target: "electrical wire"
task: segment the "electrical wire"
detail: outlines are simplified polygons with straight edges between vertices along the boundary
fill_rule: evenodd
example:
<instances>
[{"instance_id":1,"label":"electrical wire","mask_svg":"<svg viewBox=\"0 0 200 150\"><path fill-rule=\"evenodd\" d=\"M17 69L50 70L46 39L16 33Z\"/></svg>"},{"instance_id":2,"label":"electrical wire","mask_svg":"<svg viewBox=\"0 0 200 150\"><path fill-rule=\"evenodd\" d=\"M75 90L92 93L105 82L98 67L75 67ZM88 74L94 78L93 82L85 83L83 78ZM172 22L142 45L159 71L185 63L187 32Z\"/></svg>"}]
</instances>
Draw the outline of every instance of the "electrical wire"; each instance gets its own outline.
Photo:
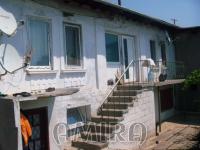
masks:
<instances>
[{"instance_id":1,"label":"electrical wire","mask_svg":"<svg viewBox=\"0 0 200 150\"><path fill-rule=\"evenodd\" d=\"M0 64L1 68L6 72L2 74L0 74L0 78L2 76L4 76L9 73L10 74L14 74L15 72L27 67L28 65L28 63L24 63L24 65L23 66L16 69L12 71L8 71L4 66L0 60Z\"/></svg>"}]
</instances>

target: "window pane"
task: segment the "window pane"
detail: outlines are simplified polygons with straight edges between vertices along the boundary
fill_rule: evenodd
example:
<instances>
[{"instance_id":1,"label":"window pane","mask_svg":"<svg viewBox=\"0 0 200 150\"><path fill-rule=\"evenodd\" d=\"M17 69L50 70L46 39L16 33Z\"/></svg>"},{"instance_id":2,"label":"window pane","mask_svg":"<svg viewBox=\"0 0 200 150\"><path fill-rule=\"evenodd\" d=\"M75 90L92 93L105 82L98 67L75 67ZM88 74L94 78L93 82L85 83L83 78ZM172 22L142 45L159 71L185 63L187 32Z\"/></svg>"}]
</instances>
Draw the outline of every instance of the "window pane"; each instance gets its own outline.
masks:
<instances>
[{"instance_id":1,"label":"window pane","mask_svg":"<svg viewBox=\"0 0 200 150\"><path fill-rule=\"evenodd\" d=\"M156 60L156 52L155 41L152 41L151 39L150 44L151 57L155 62Z\"/></svg>"},{"instance_id":2,"label":"window pane","mask_svg":"<svg viewBox=\"0 0 200 150\"><path fill-rule=\"evenodd\" d=\"M67 112L67 122L69 125L74 124L78 122L82 122L83 120L77 108L71 108L73 109L68 109Z\"/></svg>"},{"instance_id":3,"label":"window pane","mask_svg":"<svg viewBox=\"0 0 200 150\"><path fill-rule=\"evenodd\" d=\"M78 27L66 26L65 25L66 43L66 51L67 59L66 57L67 63L67 65L72 65L79 66L81 65L80 54L80 47L79 42L80 44L79 33L79 29Z\"/></svg>"},{"instance_id":4,"label":"window pane","mask_svg":"<svg viewBox=\"0 0 200 150\"><path fill-rule=\"evenodd\" d=\"M164 41L161 45L161 55L163 64L166 64L167 59L166 58L166 49Z\"/></svg>"},{"instance_id":5,"label":"window pane","mask_svg":"<svg viewBox=\"0 0 200 150\"><path fill-rule=\"evenodd\" d=\"M118 42L118 37L117 35L107 34L106 32L105 36L106 46L106 58L108 62L119 62L119 57Z\"/></svg>"},{"instance_id":6,"label":"window pane","mask_svg":"<svg viewBox=\"0 0 200 150\"><path fill-rule=\"evenodd\" d=\"M49 66L50 59L49 56L50 56L49 53L50 52L49 48L48 37L49 27L49 23L44 21L31 19L29 21L29 28L30 32L29 37L31 46L33 50L31 64L33 66Z\"/></svg>"}]
</instances>

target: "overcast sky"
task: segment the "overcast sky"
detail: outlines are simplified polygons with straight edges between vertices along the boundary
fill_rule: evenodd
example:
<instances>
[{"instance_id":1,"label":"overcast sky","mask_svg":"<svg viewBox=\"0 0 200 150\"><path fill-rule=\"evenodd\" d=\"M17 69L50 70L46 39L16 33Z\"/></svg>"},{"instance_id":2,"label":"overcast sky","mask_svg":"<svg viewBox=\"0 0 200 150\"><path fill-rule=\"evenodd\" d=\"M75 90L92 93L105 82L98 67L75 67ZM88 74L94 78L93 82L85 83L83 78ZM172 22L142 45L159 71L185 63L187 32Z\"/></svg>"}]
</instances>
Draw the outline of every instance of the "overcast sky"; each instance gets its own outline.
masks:
<instances>
[{"instance_id":1,"label":"overcast sky","mask_svg":"<svg viewBox=\"0 0 200 150\"><path fill-rule=\"evenodd\" d=\"M169 22L172 23L172 20L170 19L177 19L177 25L186 27L193 26L200 26L200 0L121 0L122 2L122 6L125 7L129 8L133 10L147 15L161 19ZM118 0L105 0L107 1L115 3L117 3Z\"/></svg>"}]
</instances>

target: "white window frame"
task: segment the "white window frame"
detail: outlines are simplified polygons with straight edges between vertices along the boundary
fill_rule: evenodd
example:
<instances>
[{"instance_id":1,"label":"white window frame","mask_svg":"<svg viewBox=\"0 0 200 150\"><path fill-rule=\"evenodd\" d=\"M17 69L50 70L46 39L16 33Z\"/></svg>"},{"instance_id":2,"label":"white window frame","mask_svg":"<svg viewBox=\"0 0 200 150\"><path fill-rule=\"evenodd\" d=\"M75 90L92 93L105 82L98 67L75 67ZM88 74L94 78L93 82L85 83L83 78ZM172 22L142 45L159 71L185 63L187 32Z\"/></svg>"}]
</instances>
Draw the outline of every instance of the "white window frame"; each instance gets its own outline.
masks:
<instances>
[{"instance_id":1,"label":"white window frame","mask_svg":"<svg viewBox=\"0 0 200 150\"><path fill-rule=\"evenodd\" d=\"M41 21L45 22L49 24L48 39L49 55L49 65L47 66L37 66L31 65L31 62L30 65L27 70L33 71L44 70L51 70L53 69L52 64L53 64L52 53L52 23L51 19L45 17L33 16L27 16L27 25L26 23L27 29L27 38L28 48L31 49L30 31L29 21L32 19L32 20Z\"/></svg>"},{"instance_id":2,"label":"white window frame","mask_svg":"<svg viewBox=\"0 0 200 150\"><path fill-rule=\"evenodd\" d=\"M82 40L82 30L81 25L77 24L67 23L69 22L64 22L63 28L64 32L64 42L63 40L64 44L64 55L65 69L72 69L76 70L79 69L83 69L83 55ZM66 26L70 27L74 27L78 29L79 35L79 42L80 56L79 55L80 59L80 65L69 65L67 64L67 60L66 45L66 32L65 27L68 27Z\"/></svg>"},{"instance_id":3,"label":"white window frame","mask_svg":"<svg viewBox=\"0 0 200 150\"><path fill-rule=\"evenodd\" d=\"M112 65L113 63L113 65L118 64L120 64L121 60L120 50L121 46L121 34L115 33L110 31L106 31L105 34L105 50L106 52L106 34L110 34L115 35L118 37L118 52L119 60L116 62L107 61L107 58L106 61L107 63ZM105 53L105 54L106 54L107 53ZM107 57L107 56L106 55L106 57Z\"/></svg>"},{"instance_id":4,"label":"white window frame","mask_svg":"<svg viewBox=\"0 0 200 150\"><path fill-rule=\"evenodd\" d=\"M69 124L67 121L68 126L70 130L75 129L81 127L85 125L84 120L77 122L73 124ZM79 109L84 106L78 106L80 107L68 108L69 109L77 109L78 112L82 120L83 119L84 119L82 114L81 113ZM67 115L67 120L69 116L68 117L68 112ZM85 107L86 107L86 106L85 105ZM68 111L68 110L67 109L67 111Z\"/></svg>"}]
</instances>

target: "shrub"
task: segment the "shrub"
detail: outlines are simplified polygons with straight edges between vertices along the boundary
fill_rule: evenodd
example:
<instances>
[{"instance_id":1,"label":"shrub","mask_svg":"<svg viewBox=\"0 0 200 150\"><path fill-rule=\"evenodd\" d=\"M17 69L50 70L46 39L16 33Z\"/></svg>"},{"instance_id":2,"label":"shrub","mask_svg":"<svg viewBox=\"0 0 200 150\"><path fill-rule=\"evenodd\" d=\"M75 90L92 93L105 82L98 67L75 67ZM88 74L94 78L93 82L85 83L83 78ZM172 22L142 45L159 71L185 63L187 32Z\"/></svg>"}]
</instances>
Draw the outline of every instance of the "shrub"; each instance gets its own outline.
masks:
<instances>
[{"instance_id":1,"label":"shrub","mask_svg":"<svg viewBox=\"0 0 200 150\"><path fill-rule=\"evenodd\" d=\"M186 78L184 82L184 89L187 89L193 87L198 87L196 86L200 85L200 69L196 70L195 70L189 74Z\"/></svg>"}]
</instances>

